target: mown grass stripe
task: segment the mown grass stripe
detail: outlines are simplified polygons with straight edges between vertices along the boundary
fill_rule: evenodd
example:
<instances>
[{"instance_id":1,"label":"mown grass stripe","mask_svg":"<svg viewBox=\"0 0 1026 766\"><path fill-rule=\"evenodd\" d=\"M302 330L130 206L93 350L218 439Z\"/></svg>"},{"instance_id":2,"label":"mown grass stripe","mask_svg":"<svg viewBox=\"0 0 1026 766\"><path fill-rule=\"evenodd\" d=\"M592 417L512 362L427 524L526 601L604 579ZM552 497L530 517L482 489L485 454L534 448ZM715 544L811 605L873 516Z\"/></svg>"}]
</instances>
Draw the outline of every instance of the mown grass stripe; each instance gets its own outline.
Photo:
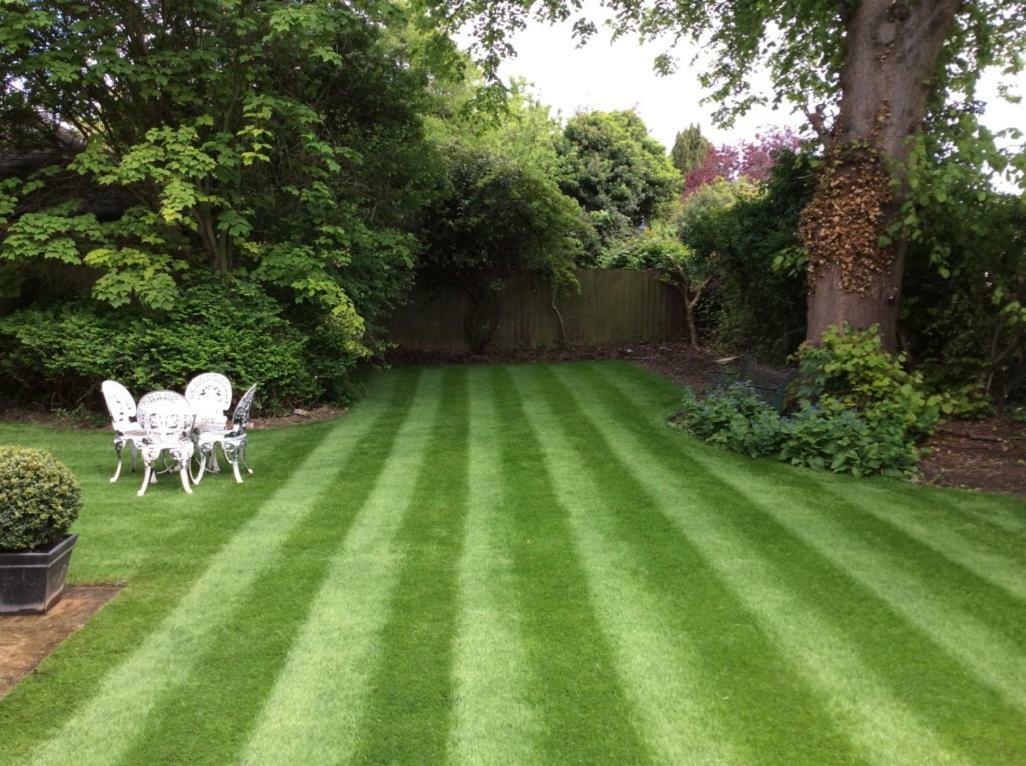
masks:
<instances>
[{"instance_id":1,"label":"mown grass stripe","mask_svg":"<svg viewBox=\"0 0 1026 766\"><path fill-rule=\"evenodd\" d=\"M663 763L715 764L748 763L786 755L792 762L852 763L852 754L846 743L819 714L818 701L794 686L792 672L691 545L655 511L651 498L632 473L615 459L603 437L590 425L565 387L545 367L518 368L513 376L527 401L547 403L547 408L531 406L526 410L549 466L561 502L566 506L601 622L618 659L619 679L641 719L643 729L655 757ZM810 733L797 746L790 732L799 727Z\"/></svg>"},{"instance_id":2,"label":"mown grass stripe","mask_svg":"<svg viewBox=\"0 0 1026 766\"><path fill-rule=\"evenodd\" d=\"M977 680L1002 694L1010 704L1026 710L1026 607L993 581L997 579L1010 587L1022 583L1024 567L1008 560L982 559L993 575L990 579L979 577L980 558L974 562L964 555L967 542L949 540L948 550L941 552L907 530L900 513L888 513L882 505L867 502L854 492L841 496L817 473L791 471L762 461L751 463L746 471L724 472L723 479L765 513L864 586L972 672ZM721 465L720 456L695 451L689 456L711 470ZM920 527L917 531L931 538L931 531Z\"/></svg>"},{"instance_id":3,"label":"mown grass stripe","mask_svg":"<svg viewBox=\"0 0 1026 766\"><path fill-rule=\"evenodd\" d=\"M907 630L876 603L860 604L863 593L825 593L805 581L841 583L834 591L852 591L844 574L824 570L814 551L768 524L758 511L716 477L689 460L682 447L683 438L670 432L653 430L643 410L639 411L613 375L592 367L556 372L573 389L587 389L589 396L581 405L616 453L650 487L662 510L698 547L779 645L797 672L804 674L821 692L826 706L871 761L882 764L933 763L969 763L967 751L997 764L995 739L972 739L965 752L946 741L951 732L947 726L931 727L937 717L924 714L922 701L896 688L894 675L874 673L880 657L866 650L866 633L881 630L888 646L875 648L896 654L922 672L932 670L916 659L917 653L932 648L917 641L910 646L898 643L909 638ZM950 692L965 679L960 666L943 658L940 668L952 668L960 677L944 691ZM950 699L938 700L930 687L929 705L949 704ZM990 734L1009 731L1004 720ZM914 672L906 674L914 687Z\"/></svg>"},{"instance_id":4,"label":"mown grass stripe","mask_svg":"<svg viewBox=\"0 0 1026 766\"><path fill-rule=\"evenodd\" d=\"M315 500L308 514L290 533L275 562L255 582L234 608L231 617L218 627L185 683L166 690L160 705L150 713L148 726L122 761L127 764L180 762L220 764L234 762L304 620L310 603L325 576L331 555L344 537L356 513L370 493L396 442L399 430L412 409L426 404L415 397L417 374L403 374L385 407L380 411L372 428L359 438L330 486ZM324 444L321 449L333 450L333 444Z\"/></svg>"},{"instance_id":5,"label":"mown grass stripe","mask_svg":"<svg viewBox=\"0 0 1026 766\"><path fill-rule=\"evenodd\" d=\"M530 698L531 672L523 641L523 619L515 599L516 585L512 567L512 555L506 546L513 537L509 515L502 510L502 464L495 438L500 426L489 393L486 367L467 367L470 401L468 504L465 541L459 576L460 616L455 642L455 719L449 749L454 763L526 765L541 762L536 746L542 727Z\"/></svg>"},{"instance_id":6,"label":"mown grass stripe","mask_svg":"<svg viewBox=\"0 0 1026 766\"><path fill-rule=\"evenodd\" d=\"M218 479L185 503L177 490L178 504L150 503L150 493L143 504L135 495L137 486L109 484L109 437L102 435L102 461L93 461L97 454L92 433L82 437L85 451L62 449L62 444L81 435L51 432L57 443L42 442L83 478L84 510L75 530L82 533L72 565L77 580L88 582L128 581L127 587L82 629L71 636L0 703L0 764L24 762L39 743L52 735L99 690L111 667L132 652L163 619L209 565L209 560L243 526L295 466L302 463L334 424L322 423L261 433L253 438L259 449L258 477L239 487L228 481L235 503L220 505L220 497L228 498ZM131 495L132 502L121 502L119 495ZM56 694L50 686L59 679L60 689ZM277 461L265 459L273 451Z\"/></svg>"},{"instance_id":7,"label":"mown grass stripe","mask_svg":"<svg viewBox=\"0 0 1026 766\"><path fill-rule=\"evenodd\" d=\"M637 730L633 711L617 679L612 652L600 628L567 518L567 513L555 496L548 470L534 434L525 420L525 408L506 368L498 366L489 370L499 425L495 435L504 469L502 477L502 513L510 515L512 536L507 545L512 554L527 652L531 662L535 684L531 692L545 726L538 750L544 762L564 764L633 763L650 762L650 755Z\"/></svg>"},{"instance_id":8,"label":"mown grass stripe","mask_svg":"<svg viewBox=\"0 0 1026 766\"><path fill-rule=\"evenodd\" d=\"M396 442L341 547L333 555L330 566L273 689L260 714L238 762L246 764L334 763L349 761L356 751L385 624L389 616L389 600L397 580L403 553L395 540L412 498L413 484L408 478L419 473L431 444L435 414L442 401L442 374L437 369L424 371L417 396L424 404L413 411L401 428Z\"/></svg>"},{"instance_id":9,"label":"mown grass stripe","mask_svg":"<svg viewBox=\"0 0 1026 766\"><path fill-rule=\"evenodd\" d=\"M730 516L736 529L754 545L760 545L780 573L781 578L810 604L837 605L819 612L848 637L859 656L909 709L913 710L940 735L983 762L1005 763L1010 755L1026 761L1026 718L1021 711L958 659L937 636L910 621L908 617L818 550L813 549L772 515L774 502L785 508L803 502L799 493L776 492L768 504L764 497L775 483L786 487L796 474L794 470L768 461L753 461L717 451L667 430L644 431L649 451L679 483L681 469L689 465L697 468L693 479L680 487L707 494L717 492L733 511ZM734 484L754 480L758 476L768 477L749 492L740 492ZM609 379L610 386L630 405L622 380ZM904 599L913 600L920 594L906 590ZM826 503L823 512L840 512ZM636 421L626 418L630 428L636 428Z\"/></svg>"},{"instance_id":10,"label":"mown grass stripe","mask_svg":"<svg viewBox=\"0 0 1026 766\"><path fill-rule=\"evenodd\" d=\"M942 507L939 503L933 505L934 519L926 515L914 515L904 510L902 505L889 503L878 495L858 493L850 496L849 501L863 516L869 515L915 539L938 555L971 572L977 578L1019 601L1020 606L1026 604L1026 579L1022 576L1026 565L1026 539L1003 530L1000 534L1001 542L991 538L982 542L950 529L936 517L937 510Z\"/></svg>"},{"instance_id":11,"label":"mown grass stripe","mask_svg":"<svg viewBox=\"0 0 1026 766\"><path fill-rule=\"evenodd\" d=\"M409 509L397 534L397 544L403 552L401 570L387 610L389 618L382 632L376 672L372 682L354 763L445 763L452 718L453 641L458 615L457 584L466 515L469 413L466 370L455 366L445 370L439 406L424 460L416 478Z\"/></svg>"},{"instance_id":12,"label":"mown grass stripe","mask_svg":"<svg viewBox=\"0 0 1026 766\"><path fill-rule=\"evenodd\" d=\"M997 605L1002 608L985 610L989 604L986 583L978 588L977 610L992 615L1006 634L1019 636L1017 641L1002 637L967 610L947 603L967 598L965 593L953 594L960 573L957 567L915 558L918 552L916 542L907 540L905 546L888 545L886 525L866 533L866 520L874 521L829 492L818 493L818 504L804 488L786 479L775 482L760 478L757 470L746 474L724 473L720 477L757 507L886 604L891 609L971 670L977 680L1002 693L1010 703L1026 710L1026 659L1021 650L1026 644L1022 621L1026 615L1017 603ZM691 455L697 464L711 471L717 470L709 457L698 453ZM906 556L918 567L910 571L903 563ZM1001 622L998 615L1004 613L1008 622Z\"/></svg>"},{"instance_id":13,"label":"mown grass stripe","mask_svg":"<svg viewBox=\"0 0 1026 766\"><path fill-rule=\"evenodd\" d=\"M853 492L882 496L884 502L893 505L904 513L916 513L928 523L940 512L963 522L961 531L969 535L977 534L987 527L993 533L980 542L997 543L997 549L1011 555L1026 552L1022 542L1026 535L1026 505L1018 498L942 488L916 486L897 479L881 478L866 480L837 475L834 479L840 484L847 483ZM605 364L621 382L629 386L635 402L643 407L645 420L656 424L679 408L681 386L628 362L612 361ZM995 535L999 535L1005 530L1004 546Z\"/></svg>"},{"instance_id":14,"label":"mown grass stripe","mask_svg":"<svg viewBox=\"0 0 1026 766\"><path fill-rule=\"evenodd\" d=\"M907 483L894 487L893 480L879 481L862 482L862 487L853 487L860 501L887 508L889 519L951 558L975 564L980 559L1011 560L1020 564L1026 563L1026 526L1002 523L994 513L985 514L968 510L976 504L974 496L967 491L924 487ZM991 507L1017 503L1026 522L1026 503L1010 497L985 496ZM1012 592L1022 593L1021 581L1012 585Z\"/></svg>"},{"instance_id":15,"label":"mown grass stripe","mask_svg":"<svg viewBox=\"0 0 1026 766\"><path fill-rule=\"evenodd\" d=\"M132 654L110 672L99 690L52 738L41 744L29 759L33 766L50 763L105 764L118 761L143 727L147 716L163 690L186 679L195 660L209 640L212 632L230 614L233 604L277 556L290 530L301 520L312 502L329 486L337 470L340 455L344 457L365 431L374 425L375 405L358 408L328 431L321 445L338 444L337 450L316 449L213 558L207 569L168 615Z\"/></svg>"}]
</instances>

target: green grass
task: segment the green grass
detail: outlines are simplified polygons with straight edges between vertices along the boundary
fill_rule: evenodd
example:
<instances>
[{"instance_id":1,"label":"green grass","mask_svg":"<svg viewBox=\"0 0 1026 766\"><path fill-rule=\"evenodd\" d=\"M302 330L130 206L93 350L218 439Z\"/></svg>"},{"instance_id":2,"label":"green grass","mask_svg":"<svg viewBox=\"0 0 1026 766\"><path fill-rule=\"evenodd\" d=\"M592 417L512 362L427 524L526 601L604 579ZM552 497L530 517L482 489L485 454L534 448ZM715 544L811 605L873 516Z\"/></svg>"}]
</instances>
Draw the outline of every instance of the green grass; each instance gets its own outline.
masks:
<instances>
[{"instance_id":1,"label":"green grass","mask_svg":"<svg viewBox=\"0 0 1026 766\"><path fill-rule=\"evenodd\" d=\"M212 475L189 498L169 479L136 498L138 473L109 485L112 454L108 435L0 423L0 441L49 447L81 477L86 502L71 570L72 582L123 582L124 591L0 703L0 763L46 764L263 763L1026 764L1026 506L1020 500L810 473L712 450L663 425L678 396L673 384L622 362L406 369L379 375L366 398L339 421L256 433L251 451L256 472L243 486Z\"/></svg>"}]
</instances>

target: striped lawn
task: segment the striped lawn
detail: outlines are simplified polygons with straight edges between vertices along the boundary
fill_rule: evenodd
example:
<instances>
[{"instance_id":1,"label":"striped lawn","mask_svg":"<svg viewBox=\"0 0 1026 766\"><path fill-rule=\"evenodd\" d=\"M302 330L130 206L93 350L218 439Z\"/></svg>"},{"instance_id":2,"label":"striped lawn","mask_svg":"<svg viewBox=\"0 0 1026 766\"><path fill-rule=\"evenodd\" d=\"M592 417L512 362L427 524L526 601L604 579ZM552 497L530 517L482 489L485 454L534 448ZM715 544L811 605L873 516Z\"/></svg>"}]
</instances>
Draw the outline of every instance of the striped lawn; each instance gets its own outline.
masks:
<instances>
[{"instance_id":1,"label":"striped lawn","mask_svg":"<svg viewBox=\"0 0 1026 766\"><path fill-rule=\"evenodd\" d=\"M0 423L0 440L49 447L82 478L86 500L71 576L75 582L125 582L126 590L0 703L0 764L311 763L664 764L1026 764L1026 505L1016 499L922 488L885 480L857 481L729 455L698 444L664 426L678 399L676 386L626 363L429 367L380 373L365 399L338 421L258 433L254 438L255 475L239 488L225 476L211 476L190 499L166 481L136 499L135 473L110 486L108 436Z\"/></svg>"}]
</instances>

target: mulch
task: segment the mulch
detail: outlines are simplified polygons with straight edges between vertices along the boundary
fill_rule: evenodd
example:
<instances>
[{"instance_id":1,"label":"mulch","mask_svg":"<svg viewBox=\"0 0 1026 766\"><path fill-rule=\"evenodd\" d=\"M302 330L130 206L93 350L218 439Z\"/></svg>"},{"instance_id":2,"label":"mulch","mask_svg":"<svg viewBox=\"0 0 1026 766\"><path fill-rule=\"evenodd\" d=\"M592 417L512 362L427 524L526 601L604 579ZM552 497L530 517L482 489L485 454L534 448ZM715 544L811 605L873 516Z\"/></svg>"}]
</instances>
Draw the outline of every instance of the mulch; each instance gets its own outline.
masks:
<instances>
[{"instance_id":1,"label":"mulch","mask_svg":"<svg viewBox=\"0 0 1026 766\"><path fill-rule=\"evenodd\" d=\"M1015 423L1008 419L990 418L976 421L957 421L942 423L925 444L925 455L919 464L924 483L1013 494L1026 498L1026 423Z\"/></svg>"},{"instance_id":2,"label":"mulch","mask_svg":"<svg viewBox=\"0 0 1026 766\"><path fill-rule=\"evenodd\" d=\"M65 590L59 602L44 615L17 615L0 617L0 699L4 696L23 678L33 671L43 659L70 635L81 628L107 603L121 590L121 586L113 585L72 586Z\"/></svg>"}]
</instances>

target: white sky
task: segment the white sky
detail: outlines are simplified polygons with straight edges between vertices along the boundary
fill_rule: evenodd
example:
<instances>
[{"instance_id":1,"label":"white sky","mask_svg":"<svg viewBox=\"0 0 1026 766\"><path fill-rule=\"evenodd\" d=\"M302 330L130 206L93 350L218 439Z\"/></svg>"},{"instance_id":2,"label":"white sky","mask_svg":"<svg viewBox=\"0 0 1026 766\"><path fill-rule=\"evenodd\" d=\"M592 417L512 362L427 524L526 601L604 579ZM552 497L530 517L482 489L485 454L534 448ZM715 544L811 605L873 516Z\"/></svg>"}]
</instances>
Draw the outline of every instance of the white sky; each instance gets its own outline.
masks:
<instances>
[{"instance_id":1,"label":"white sky","mask_svg":"<svg viewBox=\"0 0 1026 766\"><path fill-rule=\"evenodd\" d=\"M694 122L700 123L704 134L716 144L751 137L762 127L773 125L802 128L803 118L784 109L775 111L767 107L757 107L726 131L714 127L711 118L714 106L700 104L703 93L697 81L697 71L689 66L694 50L683 43L677 49L679 64L677 72L666 77L655 74L652 64L655 57L667 47L658 43L642 44L632 37L625 37L613 43L609 30L600 25L598 33L582 48L577 48L571 32L571 23L553 25L532 20L526 29L511 40L519 55L500 66L502 78L521 77L531 82L539 99L565 118L580 110L636 109L654 136L669 149L678 130ZM996 97L997 76L985 76L980 88L980 98L989 104L983 120L993 131L1013 126L1026 130L1026 103L1010 104ZM593 19L605 18L606 13L596 0L586 0L582 14ZM1026 95L1026 78L1026 73L1016 81L1016 92ZM756 80L763 93L770 94L768 77Z\"/></svg>"}]
</instances>

